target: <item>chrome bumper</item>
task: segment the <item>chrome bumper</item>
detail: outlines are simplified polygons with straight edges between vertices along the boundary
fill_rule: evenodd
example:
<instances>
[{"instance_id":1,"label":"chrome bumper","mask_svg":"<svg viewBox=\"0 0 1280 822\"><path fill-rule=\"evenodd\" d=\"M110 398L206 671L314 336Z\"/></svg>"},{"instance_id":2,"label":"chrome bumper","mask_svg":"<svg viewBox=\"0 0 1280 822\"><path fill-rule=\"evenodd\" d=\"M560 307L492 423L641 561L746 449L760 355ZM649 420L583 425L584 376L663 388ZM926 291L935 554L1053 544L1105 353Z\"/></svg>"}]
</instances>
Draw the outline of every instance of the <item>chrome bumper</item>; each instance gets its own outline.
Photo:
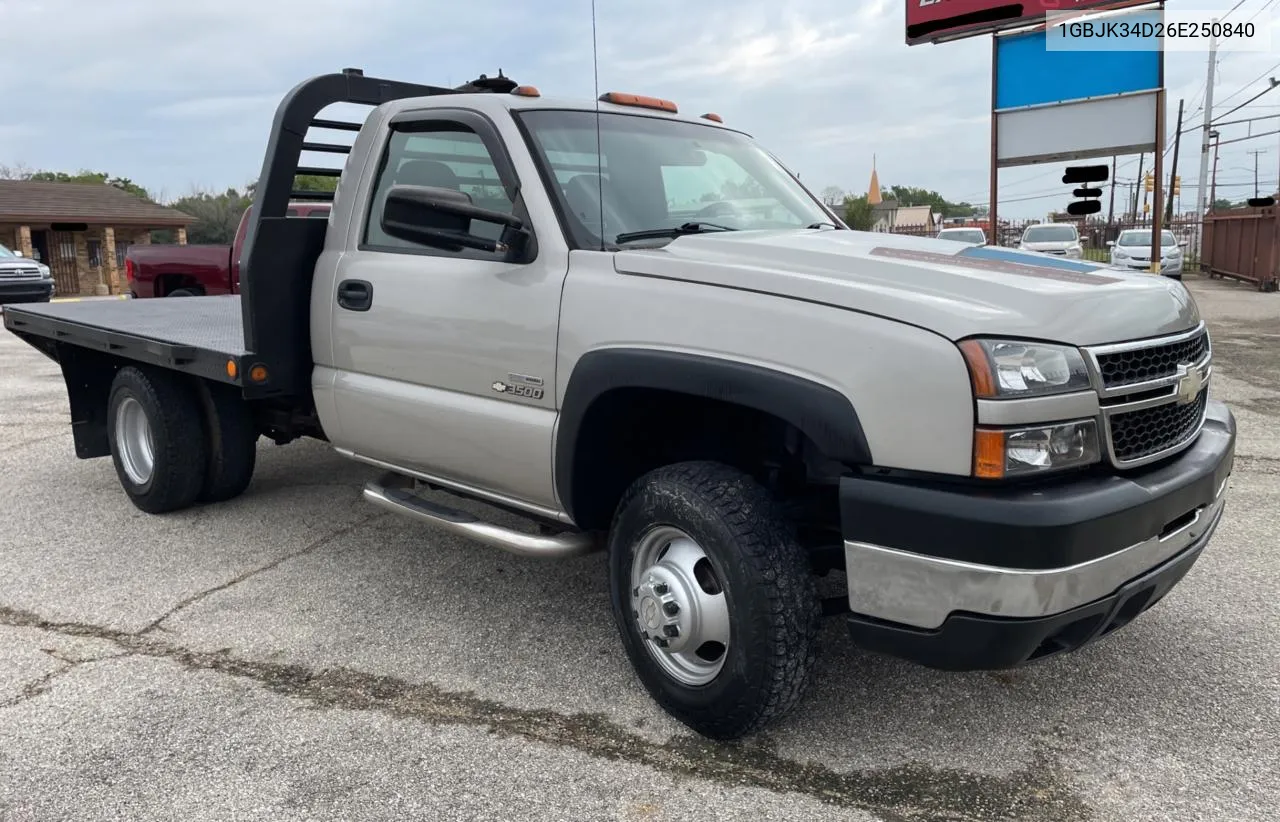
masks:
<instances>
[{"instance_id":1,"label":"chrome bumper","mask_svg":"<svg viewBox=\"0 0 1280 822\"><path fill-rule=\"evenodd\" d=\"M1131 579L1209 541L1220 520L1226 502L1226 479L1217 490L1213 501L1194 510L1190 519L1173 530L1090 561L1061 568L1030 570L973 564L852 541L844 542L850 610L854 613L922 629L938 629L954 611L1004 618L1035 618L1060 613L1110 595Z\"/></svg>"}]
</instances>

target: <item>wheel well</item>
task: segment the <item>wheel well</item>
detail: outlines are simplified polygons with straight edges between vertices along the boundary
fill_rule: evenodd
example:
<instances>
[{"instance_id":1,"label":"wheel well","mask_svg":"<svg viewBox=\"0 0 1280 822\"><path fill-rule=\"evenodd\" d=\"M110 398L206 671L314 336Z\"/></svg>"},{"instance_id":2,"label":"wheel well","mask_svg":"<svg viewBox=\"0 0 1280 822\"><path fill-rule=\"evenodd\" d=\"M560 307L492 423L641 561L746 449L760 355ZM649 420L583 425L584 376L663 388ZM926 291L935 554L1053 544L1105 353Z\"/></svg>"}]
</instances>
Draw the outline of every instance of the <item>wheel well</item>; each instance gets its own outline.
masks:
<instances>
[{"instance_id":1,"label":"wheel well","mask_svg":"<svg viewBox=\"0 0 1280 822\"><path fill-rule=\"evenodd\" d=\"M182 288L190 288L203 294L205 290L202 284L192 275L179 273L161 273L155 279L157 296L168 296L172 291Z\"/></svg>"},{"instance_id":2,"label":"wheel well","mask_svg":"<svg viewBox=\"0 0 1280 822\"><path fill-rule=\"evenodd\" d=\"M640 476L660 466L690 460L714 460L744 470L792 503L814 502L815 486L833 482L847 468L824 455L814 442L794 425L770 413L739 404L671 390L648 388L615 388L597 397L583 415L574 446L572 479L567 489L575 522L584 529L607 529L623 492Z\"/></svg>"}]
</instances>

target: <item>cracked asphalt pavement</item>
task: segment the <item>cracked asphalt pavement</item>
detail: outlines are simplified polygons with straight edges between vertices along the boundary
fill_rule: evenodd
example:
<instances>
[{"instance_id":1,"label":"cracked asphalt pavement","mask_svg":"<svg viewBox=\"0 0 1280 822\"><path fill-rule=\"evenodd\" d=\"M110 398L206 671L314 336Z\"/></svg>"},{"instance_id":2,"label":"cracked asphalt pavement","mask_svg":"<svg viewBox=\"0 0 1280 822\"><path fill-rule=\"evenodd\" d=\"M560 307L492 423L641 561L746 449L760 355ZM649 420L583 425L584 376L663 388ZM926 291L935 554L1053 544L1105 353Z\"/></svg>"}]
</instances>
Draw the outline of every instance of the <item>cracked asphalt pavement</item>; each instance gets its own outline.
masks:
<instances>
[{"instance_id":1,"label":"cracked asphalt pavement","mask_svg":"<svg viewBox=\"0 0 1280 822\"><path fill-rule=\"evenodd\" d=\"M670 720L651 703L627 665L610 618L602 555L552 562L513 557L374 510L360 500L361 483L375 474L312 442L261 446L259 469L247 494L231 502L161 517L144 516L125 501L109 461L74 458L64 387L57 366L6 332L0 345L0 821L132 819L729 820L1094 820L1272 820L1280 797L1280 516L1280 296L1222 282L1188 279L1215 333L1215 392L1236 411L1241 434L1226 516L1210 549L1171 595L1124 630L1083 651L1010 673L942 674L858 651L835 620L825 629L818 681L799 710L767 733L735 745L708 744Z\"/></svg>"}]
</instances>

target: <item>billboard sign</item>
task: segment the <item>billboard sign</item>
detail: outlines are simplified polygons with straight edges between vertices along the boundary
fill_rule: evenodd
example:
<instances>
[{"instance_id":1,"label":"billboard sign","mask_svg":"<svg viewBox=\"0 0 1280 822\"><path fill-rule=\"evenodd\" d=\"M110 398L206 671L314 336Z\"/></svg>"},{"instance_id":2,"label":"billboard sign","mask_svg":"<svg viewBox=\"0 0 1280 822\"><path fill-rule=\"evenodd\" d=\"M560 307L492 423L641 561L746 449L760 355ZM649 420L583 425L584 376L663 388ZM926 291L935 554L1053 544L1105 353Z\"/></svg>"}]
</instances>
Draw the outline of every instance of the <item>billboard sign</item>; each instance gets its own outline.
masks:
<instances>
[{"instance_id":1,"label":"billboard sign","mask_svg":"<svg viewBox=\"0 0 1280 822\"><path fill-rule=\"evenodd\" d=\"M1134 43L1131 50L1088 51L1053 48L1050 42L1059 31L1038 30L996 36L994 110L996 136L995 161L999 168L1152 151L1156 148L1156 115L1162 78L1162 52ZM1160 11L1133 10L1115 18L1131 22L1160 23Z\"/></svg>"},{"instance_id":2,"label":"billboard sign","mask_svg":"<svg viewBox=\"0 0 1280 822\"><path fill-rule=\"evenodd\" d=\"M906 44L911 45L949 41L1026 26L1045 23L1046 14L1110 10L1149 3L1153 0L906 0Z\"/></svg>"}]
</instances>

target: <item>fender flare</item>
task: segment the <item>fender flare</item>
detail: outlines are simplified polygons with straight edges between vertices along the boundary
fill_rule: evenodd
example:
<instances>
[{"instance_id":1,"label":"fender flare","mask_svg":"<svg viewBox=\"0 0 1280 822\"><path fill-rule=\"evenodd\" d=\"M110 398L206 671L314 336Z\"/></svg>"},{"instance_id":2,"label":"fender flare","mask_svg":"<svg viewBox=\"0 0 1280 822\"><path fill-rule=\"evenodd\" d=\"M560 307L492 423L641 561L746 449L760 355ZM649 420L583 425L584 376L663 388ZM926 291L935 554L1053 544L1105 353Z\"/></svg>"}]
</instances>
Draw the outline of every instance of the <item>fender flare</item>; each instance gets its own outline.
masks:
<instances>
[{"instance_id":1,"label":"fender flare","mask_svg":"<svg viewBox=\"0 0 1280 822\"><path fill-rule=\"evenodd\" d=\"M574 466L581 427L593 402L611 390L623 388L651 388L722 401L768 413L795 426L830 458L851 465L872 465L872 453L854 406L844 394L828 386L781 371L712 356L639 348L607 348L588 352L579 359L570 376L560 410L555 442L554 465L555 487L562 507L573 518Z\"/></svg>"}]
</instances>

